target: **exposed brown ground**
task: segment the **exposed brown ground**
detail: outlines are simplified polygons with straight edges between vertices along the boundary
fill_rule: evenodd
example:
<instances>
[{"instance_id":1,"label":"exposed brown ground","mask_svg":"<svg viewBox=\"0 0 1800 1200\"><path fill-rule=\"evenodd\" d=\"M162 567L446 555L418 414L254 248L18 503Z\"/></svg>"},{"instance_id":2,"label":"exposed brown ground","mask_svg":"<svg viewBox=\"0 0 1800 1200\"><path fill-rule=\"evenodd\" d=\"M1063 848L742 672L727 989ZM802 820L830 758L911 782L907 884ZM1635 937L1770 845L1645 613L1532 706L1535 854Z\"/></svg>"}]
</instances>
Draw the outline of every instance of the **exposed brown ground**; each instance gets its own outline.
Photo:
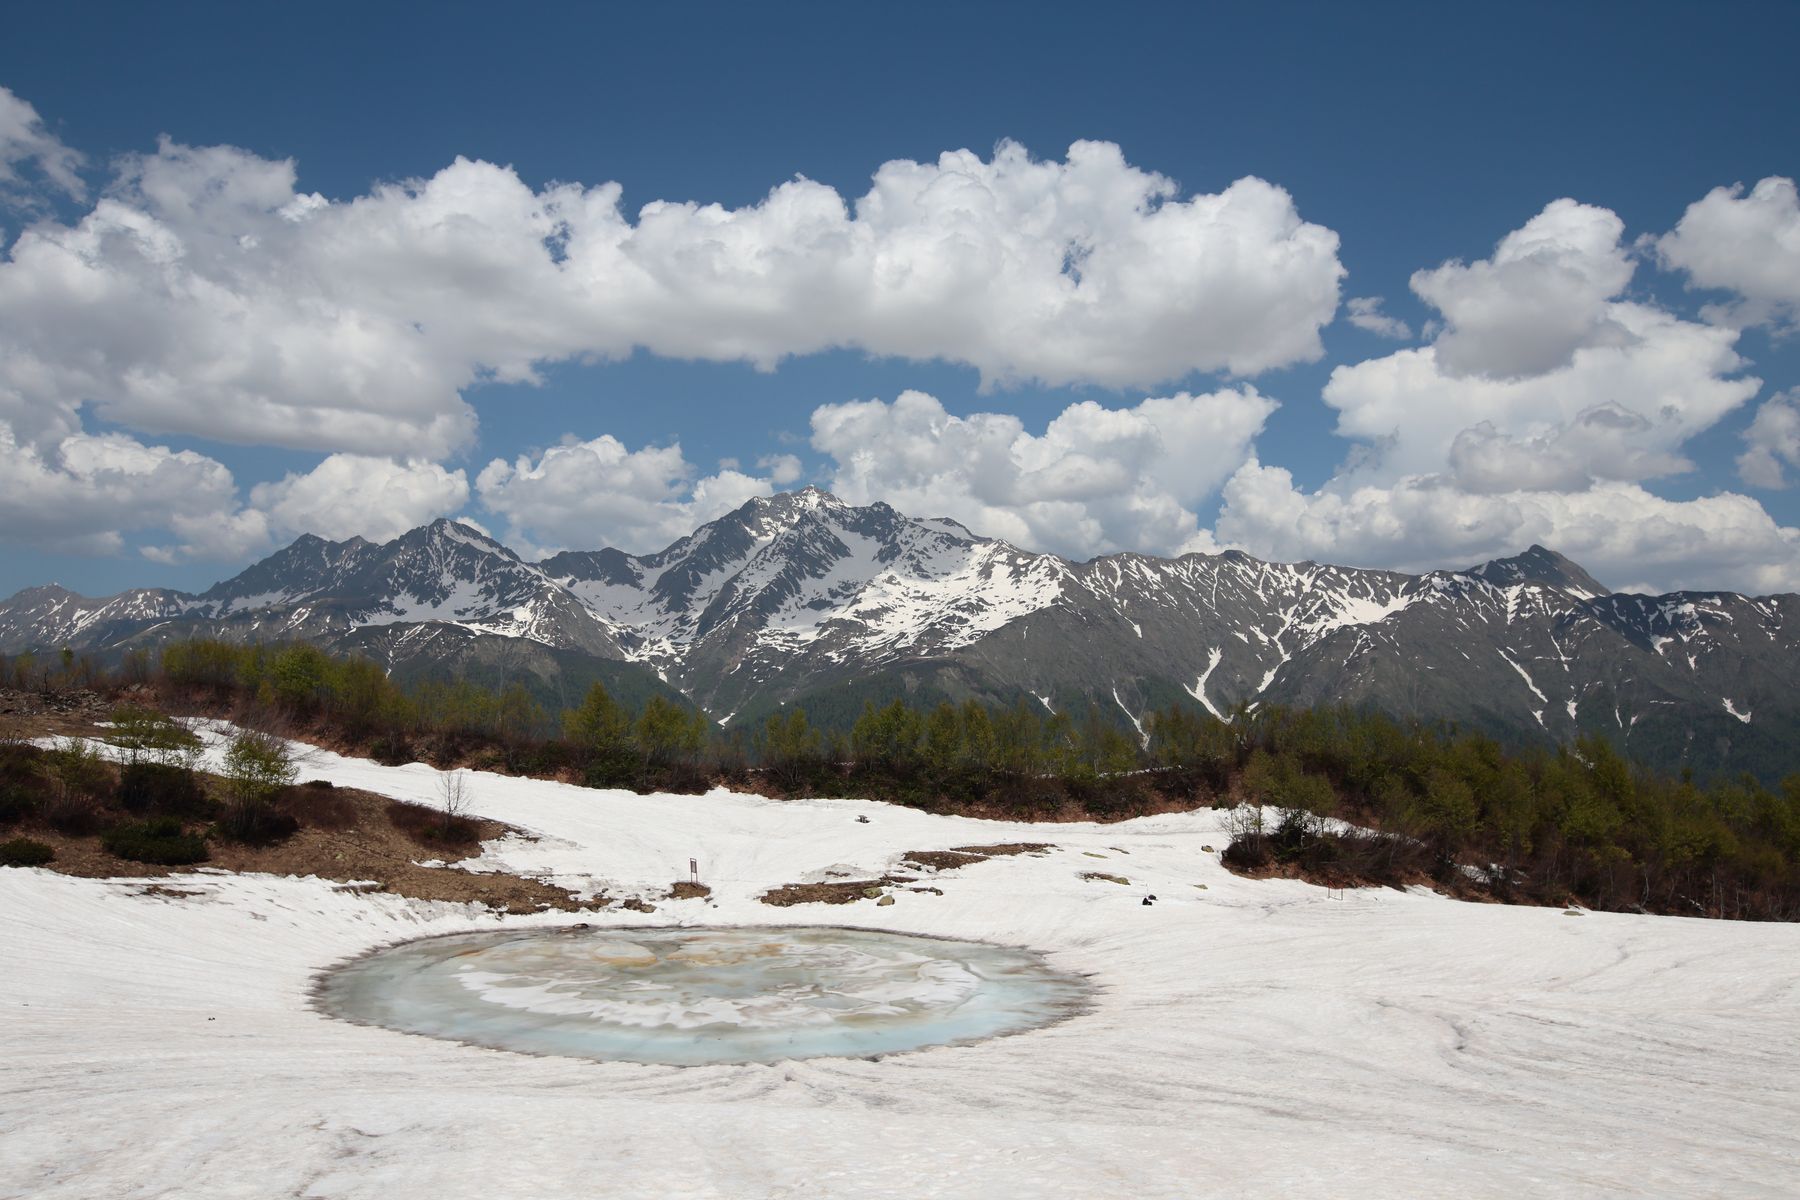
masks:
<instances>
[{"instance_id":1,"label":"exposed brown ground","mask_svg":"<svg viewBox=\"0 0 1800 1200\"><path fill-rule=\"evenodd\" d=\"M44 694L0 688L0 740L71 736L92 736L96 722L104 720L115 703L89 691Z\"/></svg>"},{"instance_id":2,"label":"exposed brown ground","mask_svg":"<svg viewBox=\"0 0 1800 1200\"><path fill-rule=\"evenodd\" d=\"M758 897L761 902L772 906L785 907L802 903L846 904L862 900L881 900L887 887L917 883L917 876L888 874L872 879L787 884L770 890ZM901 867L926 870L936 873L957 869L995 857L1048 852L1056 847L1043 843L1011 843L942 850L912 851L901 855ZM943 895L942 889L919 885L908 890Z\"/></svg>"},{"instance_id":3,"label":"exposed brown ground","mask_svg":"<svg viewBox=\"0 0 1800 1200\"><path fill-rule=\"evenodd\" d=\"M452 861L479 852L479 841L495 839L515 830L498 822L479 821L476 841L461 851L421 845L395 826L387 814L391 799L354 789L319 789L293 788L281 805L303 823L296 834L275 846L251 847L216 838L209 841L209 860L196 866L239 872L316 877L339 882L371 881L379 886L368 888L418 899L477 903L511 913L527 913L552 908L575 912L606 906L607 901L579 902L569 892L534 879L498 873L475 873L446 866L422 866L419 861L437 858ZM52 845L57 856L47 869L82 877L164 877L192 871L195 867L168 867L120 859L102 849L97 837L68 837L36 822L18 829L17 833Z\"/></svg>"},{"instance_id":4,"label":"exposed brown ground","mask_svg":"<svg viewBox=\"0 0 1800 1200\"><path fill-rule=\"evenodd\" d=\"M769 890L757 898L763 903L779 908L804 903L846 904L866 899L877 900L884 894L885 886L913 882L913 877L889 875L874 879L804 884L798 883L785 885Z\"/></svg>"}]
</instances>

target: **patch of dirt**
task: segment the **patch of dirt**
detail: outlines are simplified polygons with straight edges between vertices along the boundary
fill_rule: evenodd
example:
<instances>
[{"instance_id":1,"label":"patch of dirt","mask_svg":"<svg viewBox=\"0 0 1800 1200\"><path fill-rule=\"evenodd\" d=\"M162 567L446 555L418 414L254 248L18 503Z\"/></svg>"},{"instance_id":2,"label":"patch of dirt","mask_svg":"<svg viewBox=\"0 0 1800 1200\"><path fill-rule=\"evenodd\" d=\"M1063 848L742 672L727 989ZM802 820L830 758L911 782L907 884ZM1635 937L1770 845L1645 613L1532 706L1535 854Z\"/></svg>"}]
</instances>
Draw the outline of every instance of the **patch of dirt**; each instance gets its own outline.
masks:
<instances>
[{"instance_id":1,"label":"patch of dirt","mask_svg":"<svg viewBox=\"0 0 1800 1200\"><path fill-rule=\"evenodd\" d=\"M475 873L444 866L425 866L416 861L429 853L388 819L389 798L354 789L302 787L289 789L278 804L302 826L295 835L276 845L252 847L216 838L208 840L209 859L199 867L235 872L316 877L334 882L371 881L377 886L356 890L378 890L415 899L478 903L510 913L528 913L550 908L579 912L606 906L605 897L583 902L571 893L538 880L494 872ZM192 872L194 867L168 867L120 859L104 851L95 837L70 837L33 823L28 834L51 845L57 856L47 869L78 877L162 878ZM515 830L499 821L477 820L478 842L497 839Z\"/></svg>"},{"instance_id":2,"label":"patch of dirt","mask_svg":"<svg viewBox=\"0 0 1800 1200\"><path fill-rule=\"evenodd\" d=\"M985 861L986 855L962 851L912 851L904 854L901 860L903 865L924 867L934 870L946 870L953 869L976 862Z\"/></svg>"},{"instance_id":3,"label":"patch of dirt","mask_svg":"<svg viewBox=\"0 0 1800 1200\"><path fill-rule=\"evenodd\" d=\"M1079 877L1084 880L1108 882L1121 885L1130 886L1130 882L1127 878L1102 872L1082 872Z\"/></svg>"},{"instance_id":4,"label":"patch of dirt","mask_svg":"<svg viewBox=\"0 0 1800 1200\"><path fill-rule=\"evenodd\" d=\"M991 858L1028 854L1041 854L1056 848L1047 843L1010 843L981 846L956 847L949 850L911 851L901 856L902 866L927 868L938 872L955 869Z\"/></svg>"},{"instance_id":5,"label":"patch of dirt","mask_svg":"<svg viewBox=\"0 0 1800 1200\"><path fill-rule=\"evenodd\" d=\"M882 897L884 886L912 881L910 877L884 876L879 879L845 881L839 882L783 885L766 892L757 898L763 903L779 908L805 903L846 904L866 899L874 900Z\"/></svg>"},{"instance_id":6,"label":"patch of dirt","mask_svg":"<svg viewBox=\"0 0 1800 1200\"><path fill-rule=\"evenodd\" d=\"M464 856L478 851L479 844L491 836L483 831L481 821L467 817L447 815L441 810L426 805L400 800L391 800L384 809L389 823L422 848Z\"/></svg>"},{"instance_id":7,"label":"patch of dirt","mask_svg":"<svg viewBox=\"0 0 1800 1200\"><path fill-rule=\"evenodd\" d=\"M881 903L885 898L883 888L915 884L919 877L910 874L888 873L877 879L846 880L812 883L794 883L771 889L758 898L762 903L782 907L806 903L845 904L867 899ZM901 868L920 868L938 872L953 870L995 857L1048 852L1056 847L1046 843L1008 843L985 846L971 846L945 850L910 851L900 856ZM920 886L907 890L943 895L942 888Z\"/></svg>"},{"instance_id":8,"label":"patch of dirt","mask_svg":"<svg viewBox=\"0 0 1800 1200\"><path fill-rule=\"evenodd\" d=\"M678 881L671 886L668 898L672 900L699 899L707 899L713 894L710 887L704 884L691 881Z\"/></svg>"},{"instance_id":9,"label":"patch of dirt","mask_svg":"<svg viewBox=\"0 0 1800 1200\"><path fill-rule=\"evenodd\" d=\"M114 703L91 691L45 693L12 689L0 689L0 740L94 735L96 724L109 716Z\"/></svg>"},{"instance_id":10,"label":"patch of dirt","mask_svg":"<svg viewBox=\"0 0 1800 1200\"><path fill-rule=\"evenodd\" d=\"M135 894L143 896L154 896L172 899L185 899L205 895L205 891L193 890L186 890L162 885L152 884L141 889Z\"/></svg>"},{"instance_id":11,"label":"patch of dirt","mask_svg":"<svg viewBox=\"0 0 1800 1200\"><path fill-rule=\"evenodd\" d=\"M1424 887L1455 899L1476 902L1499 902L1497 898L1466 880L1442 880L1421 869L1396 872L1390 877L1379 879L1364 877L1337 867L1311 868L1300 863L1271 861L1260 866L1250 867L1228 861L1221 864L1233 874L1250 880L1292 879L1335 890L1390 888L1403 891L1411 887Z\"/></svg>"}]
</instances>

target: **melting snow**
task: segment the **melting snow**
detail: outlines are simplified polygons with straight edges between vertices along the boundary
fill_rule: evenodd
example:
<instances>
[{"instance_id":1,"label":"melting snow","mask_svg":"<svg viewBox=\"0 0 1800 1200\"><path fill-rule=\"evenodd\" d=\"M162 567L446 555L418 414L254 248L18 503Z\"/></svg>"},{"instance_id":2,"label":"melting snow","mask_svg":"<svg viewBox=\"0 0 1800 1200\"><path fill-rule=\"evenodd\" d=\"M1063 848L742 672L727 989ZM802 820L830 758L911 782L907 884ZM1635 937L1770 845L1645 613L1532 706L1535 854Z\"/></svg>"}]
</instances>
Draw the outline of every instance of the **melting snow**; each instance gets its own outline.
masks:
<instances>
[{"instance_id":1,"label":"melting snow","mask_svg":"<svg viewBox=\"0 0 1800 1200\"><path fill-rule=\"evenodd\" d=\"M1217 719L1228 720L1215 706L1206 693L1206 683L1211 674L1219 664L1222 658L1222 649L1214 646L1209 652L1209 659L1206 669L1199 676L1195 685L1187 690Z\"/></svg>"},{"instance_id":2,"label":"melting snow","mask_svg":"<svg viewBox=\"0 0 1800 1200\"><path fill-rule=\"evenodd\" d=\"M0 972L0 1034L10 1051L0 1105L9 1188L34 1196L327 1195L354 1200L464 1200L510 1189L535 1195L732 1196L1284 1196L1310 1200L1411 1196L1800 1195L1800 1161L1785 1151L1800 1120L1800 1093L1777 1082L1800 1077L1800 925L1706 921L1457 902L1417 890L1352 889L1341 898L1296 880L1242 880L1199 848L1221 842L1224 814L1205 809L1099 825L974 821L850 799L777 801L743 795L640 796L469 772L476 813L527 827L536 838L489 842L470 866L533 873L653 898L659 910L501 917L470 907L343 891L319 879L190 874L155 881L188 897L145 894L146 881L72 878L34 869L0 870L0 948L31 969ZM306 1002L316 972L387 943L440 933L553 927L577 921L628 937L634 925L840 923L1029 947L1100 985L1089 1012L1046 1030L899 1056L692 1069L593 1062L483 1050L320 1017ZM873 877L912 849L1049 840L1056 850L986 862L932 879L941 896L895 888L893 906L769 908L756 895L839 862ZM429 803L439 776L423 763L391 768L316 752L307 776ZM692 856L715 894L707 901L660 898ZM1080 878L1106 848L1130 888Z\"/></svg>"},{"instance_id":3,"label":"melting snow","mask_svg":"<svg viewBox=\"0 0 1800 1200\"><path fill-rule=\"evenodd\" d=\"M1539 700L1547 703L1547 698L1542 691L1538 689L1530 675L1523 666L1501 650L1499 654L1524 680L1531 691ZM1541 715L1538 722L1542 724Z\"/></svg>"},{"instance_id":4,"label":"melting snow","mask_svg":"<svg viewBox=\"0 0 1800 1200\"><path fill-rule=\"evenodd\" d=\"M1111 690L1112 696L1118 706L1131 721L1139 736L1141 746L1148 747L1150 736L1137 716L1133 714L1118 695L1117 687L1115 685Z\"/></svg>"}]
</instances>

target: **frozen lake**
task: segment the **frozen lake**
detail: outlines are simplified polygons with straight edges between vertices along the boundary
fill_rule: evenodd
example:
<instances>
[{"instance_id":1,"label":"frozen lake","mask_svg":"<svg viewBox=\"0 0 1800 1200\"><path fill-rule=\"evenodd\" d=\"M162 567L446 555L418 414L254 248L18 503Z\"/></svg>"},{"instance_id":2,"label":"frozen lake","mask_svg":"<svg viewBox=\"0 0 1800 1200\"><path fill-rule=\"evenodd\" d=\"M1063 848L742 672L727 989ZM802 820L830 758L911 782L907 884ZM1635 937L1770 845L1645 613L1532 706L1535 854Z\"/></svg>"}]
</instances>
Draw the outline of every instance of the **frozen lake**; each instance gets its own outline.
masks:
<instances>
[{"instance_id":1,"label":"frozen lake","mask_svg":"<svg viewBox=\"0 0 1800 1200\"><path fill-rule=\"evenodd\" d=\"M755 926L730 928L544 929L480 932L427 938L385 948L322 975L316 1001L329 1014L360 1022L493 1048L603 1060L695 1066L834 1056L869 1057L925 1047L974 1041L1050 1024L1081 1010L1090 989L1084 979L1053 970L1035 953L1006 946L863 929Z\"/></svg>"}]
</instances>

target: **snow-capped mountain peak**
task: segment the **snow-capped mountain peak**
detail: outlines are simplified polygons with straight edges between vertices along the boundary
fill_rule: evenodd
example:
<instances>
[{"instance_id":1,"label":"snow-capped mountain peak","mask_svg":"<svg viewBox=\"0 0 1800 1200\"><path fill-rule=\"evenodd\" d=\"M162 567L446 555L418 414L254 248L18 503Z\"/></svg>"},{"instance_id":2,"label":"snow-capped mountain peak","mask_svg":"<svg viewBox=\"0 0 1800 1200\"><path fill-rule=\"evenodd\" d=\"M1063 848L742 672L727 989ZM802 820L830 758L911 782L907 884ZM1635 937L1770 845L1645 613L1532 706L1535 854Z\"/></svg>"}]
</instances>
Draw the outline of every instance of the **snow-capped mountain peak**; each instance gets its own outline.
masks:
<instances>
[{"instance_id":1,"label":"snow-capped mountain peak","mask_svg":"<svg viewBox=\"0 0 1800 1200\"><path fill-rule=\"evenodd\" d=\"M1417 575L1314 563L1265 563L1239 551L1165 559L1125 552L1078 563L982 537L949 518L912 518L885 504L854 505L815 488L751 500L654 553L567 551L533 564L469 525L441 519L382 544L306 536L197 597L148 588L94 601L54 587L28 589L0 606L0 648L109 648L200 633L250 639L304 638L375 655L398 671L424 654L441 674L480 646L526 640L556 654L638 664L722 719L812 696L892 693L899 680L916 695L1029 702L1059 711L1095 703L1140 727L1150 709L1179 700L1225 716L1241 705L1353 703L1432 720L1454 719L1514 736L1609 732L1670 760L1735 762L1779 748L1800 723L1786 680L1800 667L1800 625L1787 623L1800 599L1695 592L1663 597L1611 595L1579 565L1541 546L1462 570Z\"/></svg>"}]
</instances>

